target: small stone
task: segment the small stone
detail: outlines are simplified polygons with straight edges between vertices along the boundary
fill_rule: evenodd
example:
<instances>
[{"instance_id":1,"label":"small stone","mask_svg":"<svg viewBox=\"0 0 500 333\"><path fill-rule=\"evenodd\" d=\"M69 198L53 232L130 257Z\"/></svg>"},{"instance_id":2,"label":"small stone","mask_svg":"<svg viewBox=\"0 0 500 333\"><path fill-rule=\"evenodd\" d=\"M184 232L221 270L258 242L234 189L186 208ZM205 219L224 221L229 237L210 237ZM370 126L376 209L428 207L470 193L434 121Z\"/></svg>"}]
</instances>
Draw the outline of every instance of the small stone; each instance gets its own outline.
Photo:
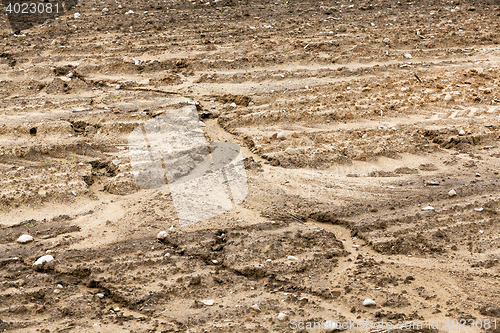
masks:
<instances>
[{"instance_id":1,"label":"small stone","mask_svg":"<svg viewBox=\"0 0 500 333\"><path fill-rule=\"evenodd\" d=\"M74 196L78 196L77 195L76 191L71 191L71 192Z\"/></svg>"},{"instance_id":2,"label":"small stone","mask_svg":"<svg viewBox=\"0 0 500 333\"><path fill-rule=\"evenodd\" d=\"M23 235L21 235L16 241L19 243L26 243L30 242L34 240L32 236L25 234Z\"/></svg>"},{"instance_id":3,"label":"small stone","mask_svg":"<svg viewBox=\"0 0 500 333\"><path fill-rule=\"evenodd\" d=\"M214 304L214 300L202 300L201 303L205 304L203 305L212 306Z\"/></svg>"},{"instance_id":4,"label":"small stone","mask_svg":"<svg viewBox=\"0 0 500 333\"><path fill-rule=\"evenodd\" d=\"M122 5L118 5L118 8L121 9L123 8Z\"/></svg>"},{"instance_id":5,"label":"small stone","mask_svg":"<svg viewBox=\"0 0 500 333\"><path fill-rule=\"evenodd\" d=\"M288 317L288 315L284 313L279 313L278 318L278 320L283 321L285 321Z\"/></svg>"},{"instance_id":6,"label":"small stone","mask_svg":"<svg viewBox=\"0 0 500 333\"><path fill-rule=\"evenodd\" d=\"M56 288L63 289L63 286L61 284L57 284Z\"/></svg>"},{"instance_id":7,"label":"small stone","mask_svg":"<svg viewBox=\"0 0 500 333\"><path fill-rule=\"evenodd\" d=\"M74 13L74 17L75 19L80 18L81 14L77 12L78 13Z\"/></svg>"},{"instance_id":8,"label":"small stone","mask_svg":"<svg viewBox=\"0 0 500 333\"><path fill-rule=\"evenodd\" d=\"M434 207L430 206L425 206L427 207L422 208L422 210L427 211L434 210Z\"/></svg>"},{"instance_id":9,"label":"small stone","mask_svg":"<svg viewBox=\"0 0 500 333\"><path fill-rule=\"evenodd\" d=\"M261 311L260 307L256 304L255 304L251 306L252 309L258 312L262 312Z\"/></svg>"},{"instance_id":10,"label":"small stone","mask_svg":"<svg viewBox=\"0 0 500 333\"><path fill-rule=\"evenodd\" d=\"M405 56L404 57L407 59L412 59L412 55L408 53L407 53L403 55Z\"/></svg>"},{"instance_id":11,"label":"small stone","mask_svg":"<svg viewBox=\"0 0 500 333\"><path fill-rule=\"evenodd\" d=\"M286 139L287 137L287 136L286 132L282 131L283 132L279 132L276 137L278 139Z\"/></svg>"},{"instance_id":12,"label":"small stone","mask_svg":"<svg viewBox=\"0 0 500 333\"><path fill-rule=\"evenodd\" d=\"M474 210L478 212L480 212L484 210L482 207L480 208L475 208Z\"/></svg>"},{"instance_id":13,"label":"small stone","mask_svg":"<svg viewBox=\"0 0 500 333\"><path fill-rule=\"evenodd\" d=\"M97 293L96 296L100 298L104 298L105 296L105 295L101 293Z\"/></svg>"},{"instance_id":14,"label":"small stone","mask_svg":"<svg viewBox=\"0 0 500 333\"><path fill-rule=\"evenodd\" d=\"M431 186L438 186L440 185L439 181L433 180L429 181L426 184L426 185Z\"/></svg>"},{"instance_id":15,"label":"small stone","mask_svg":"<svg viewBox=\"0 0 500 333\"><path fill-rule=\"evenodd\" d=\"M298 258L294 256L289 255L288 254L287 259L292 260L300 260Z\"/></svg>"},{"instance_id":16,"label":"small stone","mask_svg":"<svg viewBox=\"0 0 500 333\"><path fill-rule=\"evenodd\" d=\"M119 306L118 308L117 306L115 309L114 307L114 312L119 312L120 310Z\"/></svg>"},{"instance_id":17,"label":"small stone","mask_svg":"<svg viewBox=\"0 0 500 333\"><path fill-rule=\"evenodd\" d=\"M376 304L376 302L371 299L368 298L363 301L363 305L368 307L369 306L375 306Z\"/></svg>"},{"instance_id":18,"label":"small stone","mask_svg":"<svg viewBox=\"0 0 500 333\"><path fill-rule=\"evenodd\" d=\"M459 131L459 135L464 136L462 135L466 135L466 133L463 129Z\"/></svg>"},{"instance_id":19,"label":"small stone","mask_svg":"<svg viewBox=\"0 0 500 333\"><path fill-rule=\"evenodd\" d=\"M450 197L456 196L457 194L457 192L456 191L452 189L452 190L449 191L448 194Z\"/></svg>"},{"instance_id":20,"label":"small stone","mask_svg":"<svg viewBox=\"0 0 500 333\"><path fill-rule=\"evenodd\" d=\"M450 94L446 94L444 98L445 101L451 101L452 100L452 96Z\"/></svg>"},{"instance_id":21,"label":"small stone","mask_svg":"<svg viewBox=\"0 0 500 333\"><path fill-rule=\"evenodd\" d=\"M116 159L112 161L113 164L117 166L118 165L121 163L120 160Z\"/></svg>"},{"instance_id":22,"label":"small stone","mask_svg":"<svg viewBox=\"0 0 500 333\"><path fill-rule=\"evenodd\" d=\"M296 154L299 152L296 149L289 147L285 150L285 154L286 153L291 155Z\"/></svg>"},{"instance_id":23,"label":"small stone","mask_svg":"<svg viewBox=\"0 0 500 333\"><path fill-rule=\"evenodd\" d=\"M218 260L212 260L213 263L216 264L218 263Z\"/></svg>"},{"instance_id":24,"label":"small stone","mask_svg":"<svg viewBox=\"0 0 500 333\"><path fill-rule=\"evenodd\" d=\"M42 266L47 263L55 259L54 258L52 255L45 255L36 260L33 266L37 266L38 267Z\"/></svg>"},{"instance_id":25,"label":"small stone","mask_svg":"<svg viewBox=\"0 0 500 333\"><path fill-rule=\"evenodd\" d=\"M166 239L168 237L168 233L165 231L160 231L157 236L157 239L162 240Z\"/></svg>"},{"instance_id":26,"label":"small stone","mask_svg":"<svg viewBox=\"0 0 500 333\"><path fill-rule=\"evenodd\" d=\"M72 78L74 76L73 72L70 71L67 75L68 78Z\"/></svg>"},{"instance_id":27,"label":"small stone","mask_svg":"<svg viewBox=\"0 0 500 333\"><path fill-rule=\"evenodd\" d=\"M59 289L55 289L54 288L53 293L57 294L61 292L60 291Z\"/></svg>"},{"instance_id":28,"label":"small stone","mask_svg":"<svg viewBox=\"0 0 500 333\"><path fill-rule=\"evenodd\" d=\"M476 176L477 177L481 177L481 174L480 173L476 173L475 177Z\"/></svg>"},{"instance_id":29,"label":"small stone","mask_svg":"<svg viewBox=\"0 0 500 333\"><path fill-rule=\"evenodd\" d=\"M230 105L231 107L236 108L237 107L236 103L232 102Z\"/></svg>"},{"instance_id":30,"label":"small stone","mask_svg":"<svg viewBox=\"0 0 500 333\"><path fill-rule=\"evenodd\" d=\"M121 85L117 84L119 85L116 85L115 89L116 87L116 90L120 90L121 89Z\"/></svg>"},{"instance_id":31,"label":"small stone","mask_svg":"<svg viewBox=\"0 0 500 333\"><path fill-rule=\"evenodd\" d=\"M199 125L202 127L206 127L206 125L203 121L199 121Z\"/></svg>"}]
</instances>

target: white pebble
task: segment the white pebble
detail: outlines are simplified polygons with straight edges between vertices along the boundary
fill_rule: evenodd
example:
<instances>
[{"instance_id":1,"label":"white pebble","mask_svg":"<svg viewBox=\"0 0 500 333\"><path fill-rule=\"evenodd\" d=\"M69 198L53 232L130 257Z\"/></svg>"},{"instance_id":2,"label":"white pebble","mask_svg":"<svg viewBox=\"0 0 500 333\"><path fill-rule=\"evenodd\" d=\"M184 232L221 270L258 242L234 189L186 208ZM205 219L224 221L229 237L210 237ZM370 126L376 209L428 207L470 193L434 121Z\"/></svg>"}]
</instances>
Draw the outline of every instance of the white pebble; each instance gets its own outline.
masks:
<instances>
[{"instance_id":1,"label":"white pebble","mask_svg":"<svg viewBox=\"0 0 500 333\"><path fill-rule=\"evenodd\" d=\"M283 132L279 132L277 135L277 138L280 139L285 139L287 136L286 132L282 131Z\"/></svg>"},{"instance_id":2,"label":"white pebble","mask_svg":"<svg viewBox=\"0 0 500 333\"><path fill-rule=\"evenodd\" d=\"M375 301L374 301L371 299L368 298L364 300L363 303L364 306L374 306L376 305Z\"/></svg>"},{"instance_id":3,"label":"white pebble","mask_svg":"<svg viewBox=\"0 0 500 333\"><path fill-rule=\"evenodd\" d=\"M463 135L462 136L466 134L466 133L463 129L459 131L459 135Z\"/></svg>"},{"instance_id":4,"label":"white pebble","mask_svg":"<svg viewBox=\"0 0 500 333\"><path fill-rule=\"evenodd\" d=\"M54 258L52 255L46 255L41 257L37 260L35 262L33 265L33 266L37 266L42 265L51 261L55 259Z\"/></svg>"},{"instance_id":5,"label":"white pebble","mask_svg":"<svg viewBox=\"0 0 500 333\"><path fill-rule=\"evenodd\" d=\"M74 14L74 18L76 19L80 17L81 15L81 14L77 12L77 13Z\"/></svg>"},{"instance_id":6,"label":"white pebble","mask_svg":"<svg viewBox=\"0 0 500 333\"><path fill-rule=\"evenodd\" d=\"M202 300L201 303L205 304L203 305L212 306L214 304L214 300Z\"/></svg>"},{"instance_id":7,"label":"white pebble","mask_svg":"<svg viewBox=\"0 0 500 333\"><path fill-rule=\"evenodd\" d=\"M296 149L289 147L285 150L285 153L293 155L291 154L296 154L299 152Z\"/></svg>"},{"instance_id":8,"label":"white pebble","mask_svg":"<svg viewBox=\"0 0 500 333\"><path fill-rule=\"evenodd\" d=\"M21 235L16 241L19 243L27 243L33 241L33 237L29 235L25 234L23 235Z\"/></svg>"},{"instance_id":9,"label":"white pebble","mask_svg":"<svg viewBox=\"0 0 500 333\"><path fill-rule=\"evenodd\" d=\"M288 317L289 316L284 313L279 313L278 318L278 320L283 321L285 321Z\"/></svg>"},{"instance_id":10,"label":"white pebble","mask_svg":"<svg viewBox=\"0 0 500 333\"><path fill-rule=\"evenodd\" d=\"M168 233L165 231L160 231L157 236L157 239L162 240L166 239L168 237Z\"/></svg>"},{"instance_id":11,"label":"white pebble","mask_svg":"<svg viewBox=\"0 0 500 333\"><path fill-rule=\"evenodd\" d=\"M287 259L292 260L300 260L298 258L294 256L289 255L288 254Z\"/></svg>"},{"instance_id":12,"label":"white pebble","mask_svg":"<svg viewBox=\"0 0 500 333\"><path fill-rule=\"evenodd\" d=\"M444 99L445 101L449 101L452 100L452 96L450 94L446 94L448 95L445 95Z\"/></svg>"},{"instance_id":13,"label":"white pebble","mask_svg":"<svg viewBox=\"0 0 500 333\"><path fill-rule=\"evenodd\" d=\"M427 206L421 209L425 211L433 210L435 209L431 206Z\"/></svg>"},{"instance_id":14,"label":"white pebble","mask_svg":"<svg viewBox=\"0 0 500 333\"><path fill-rule=\"evenodd\" d=\"M412 55L408 53L403 56L408 59L412 59Z\"/></svg>"},{"instance_id":15,"label":"white pebble","mask_svg":"<svg viewBox=\"0 0 500 333\"><path fill-rule=\"evenodd\" d=\"M452 189L452 190L449 191L448 194L450 197L456 196L457 195L456 191Z\"/></svg>"}]
</instances>

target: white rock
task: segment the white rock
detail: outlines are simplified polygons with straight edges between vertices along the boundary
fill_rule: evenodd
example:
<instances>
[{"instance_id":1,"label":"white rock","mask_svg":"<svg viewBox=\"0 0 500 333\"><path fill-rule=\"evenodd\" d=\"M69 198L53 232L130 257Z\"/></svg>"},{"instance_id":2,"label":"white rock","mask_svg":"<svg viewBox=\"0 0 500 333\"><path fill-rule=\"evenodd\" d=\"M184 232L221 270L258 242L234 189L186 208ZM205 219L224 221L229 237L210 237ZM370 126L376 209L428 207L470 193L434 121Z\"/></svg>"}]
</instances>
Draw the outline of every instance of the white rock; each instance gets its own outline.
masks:
<instances>
[{"instance_id":1,"label":"white rock","mask_svg":"<svg viewBox=\"0 0 500 333\"><path fill-rule=\"evenodd\" d=\"M61 284L57 284L56 288L63 289L63 286Z\"/></svg>"},{"instance_id":2,"label":"white rock","mask_svg":"<svg viewBox=\"0 0 500 333\"><path fill-rule=\"evenodd\" d=\"M292 260L300 260L298 258L294 256L289 255L288 254L287 259Z\"/></svg>"},{"instance_id":3,"label":"white rock","mask_svg":"<svg viewBox=\"0 0 500 333\"><path fill-rule=\"evenodd\" d=\"M450 197L456 196L457 194L457 192L456 191L452 189L452 190L449 191L448 194Z\"/></svg>"},{"instance_id":4,"label":"white rock","mask_svg":"<svg viewBox=\"0 0 500 333\"><path fill-rule=\"evenodd\" d=\"M81 15L81 14L77 12L77 13L74 14L74 18L76 19L80 17Z\"/></svg>"},{"instance_id":5,"label":"white rock","mask_svg":"<svg viewBox=\"0 0 500 333\"><path fill-rule=\"evenodd\" d=\"M448 95L445 95L444 99L445 101L449 101L452 100L452 96L450 94L446 94Z\"/></svg>"},{"instance_id":6,"label":"white rock","mask_svg":"<svg viewBox=\"0 0 500 333\"><path fill-rule=\"evenodd\" d=\"M162 240L166 239L168 237L168 233L165 231L160 231L157 236L157 239Z\"/></svg>"},{"instance_id":7,"label":"white rock","mask_svg":"<svg viewBox=\"0 0 500 333\"><path fill-rule=\"evenodd\" d=\"M285 321L288 317L288 315L284 313L279 313L278 318L278 320L283 321Z\"/></svg>"},{"instance_id":8,"label":"white rock","mask_svg":"<svg viewBox=\"0 0 500 333\"><path fill-rule=\"evenodd\" d=\"M279 139L283 139L287 138L287 133L283 131L281 133L280 131L277 135L278 140Z\"/></svg>"},{"instance_id":9,"label":"white rock","mask_svg":"<svg viewBox=\"0 0 500 333\"><path fill-rule=\"evenodd\" d=\"M375 301L374 301L371 299L368 298L364 300L363 303L364 306L374 306L376 305Z\"/></svg>"},{"instance_id":10,"label":"white rock","mask_svg":"<svg viewBox=\"0 0 500 333\"><path fill-rule=\"evenodd\" d=\"M251 308L259 312L261 312L261 311L260 307L256 304L255 304L251 306Z\"/></svg>"},{"instance_id":11,"label":"white rock","mask_svg":"<svg viewBox=\"0 0 500 333\"><path fill-rule=\"evenodd\" d=\"M122 5L118 5L118 8L121 9L123 8Z\"/></svg>"},{"instance_id":12,"label":"white rock","mask_svg":"<svg viewBox=\"0 0 500 333\"><path fill-rule=\"evenodd\" d=\"M237 107L236 103L232 102L230 105L231 107L236 108Z\"/></svg>"},{"instance_id":13,"label":"white rock","mask_svg":"<svg viewBox=\"0 0 500 333\"><path fill-rule=\"evenodd\" d=\"M100 298L104 298L105 296L105 295L101 293L97 293L96 296Z\"/></svg>"},{"instance_id":14,"label":"white rock","mask_svg":"<svg viewBox=\"0 0 500 333\"><path fill-rule=\"evenodd\" d=\"M73 72L70 71L67 75L68 78L72 78L74 76Z\"/></svg>"},{"instance_id":15,"label":"white rock","mask_svg":"<svg viewBox=\"0 0 500 333\"><path fill-rule=\"evenodd\" d=\"M206 125L203 121L199 121L199 125L202 127L206 127Z\"/></svg>"},{"instance_id":16,"label":"white rock","mask_svg":"<svg viewBox=\"0 0 500 333\"><path fill-rule=\"evenodd\" d=\"M54 260L54 257L51 255L46 255L41 257L37 260L35 262L33 265L34 266L40 266L53 260Z\"/></svg>"},{"instance_id":17,"label":"white rock","mask_svg":"<svg viewBox=\"0 0 500 333\"><path fill-rule=\"evenodd\" d=\"M408 59L412 59L412 55L408 53L403 55L405 56L404 57Z\"/></svg>"},{"instance_id":18,"label":"white rock","mask_svg":"<svg viewBox=\"0 0 500 333\"><path fill-rule=\"evenodd\" d=\"M339 327L337 323L333 321L328 320L324 322L322 322L323 327L327 330L340 330L341 328L341 326L340 325Z\"/></svg>"},{"instance_id":19,"label":"white rock","mask_svg":"<svg viewBox=\"0 0 500 333\"><path fill-rule=\"evenodd\" d=\"M425 207L421 209L425 211L434 210L434 207L430 206L427 206Z\"/></svg>"},{"instance_id":20,"label":"white rock","mask_svg":"<svg viewBox=\"0 0 500 333\"><path fill-rule=\"evenodd\" d=\"M129 11L124 14L134 14L134 11L133 10L129 10Z\"/></svg>"},{"instance_id":21,"label":"white rock","mask_svg":"<svg viewBox=\"0 0 500 333\"><path fill-rule=\"evenodd\" d=\"M484 210L482 207L480 208L475 208L474 210L478 212L480 212Z\"/></svg>"},{"instance_id":22,"label":"white rock","mask_svg":"<svg viewBox=\"0 0 500 333\"><path fill-rule=\"evenodd\" d=\"M119 85L116 85L115 89L116 87L116 90L120 90L121 89L121 85L117 84Z\"/></svg>"},{"instance_id":23,"label":"white rock","mask_svg":"<svg viewBox=\"0 0 500 333\"><path fill-rule=\"evenodd\" d=\"M459 131L459 135L465 135L466 133L463 129Z\"/></svg>"},{"instance_id":24,"label":"white rock","mask_svg":"<svg viewBox=\"0 0 500 333\"><path fill-rule=\"evenodd\" d=\"M114 312L119 312L120 310L119 306L118 308L117 306L115 309L114 307Z\"/></svg>"},{"instance_id":25,"label":"white rock","mask_svg":"<svg viewBox=\"0 0 500 333\"><path fill-rule=\"evenodd\" d=\"M218 263L218 260L212 260L213 263L216 264Z\"/></svg>"},{"instance_id":26,"label":"white rock","mask_svg":"<svg viewBox=\"0 0 500 333\"><path fill-rule=\"evenodd\" d=\"M299 152L296 149L289 147L285 150L285 153L293 155L291 154L296 154Z\"/></svg>"},{"instance_id":27,"label":"white rock","mask_svg":"<svg viewBox=\"0 0 500 333\"><path fill-rule=\"evenodd\" d=\"M21 235L16 241L19 243L26 243L30 242L34 240L32 236L25 234L23 235Z\"/></svg>"},{"instance_id":28,"label":"white rock","mask_svg":"<svg viewBox=\"0 0 500 333\"><path fill-rule=\"evenodd\" d=\"M103 7L102 12L107 12L108 10L108 8L104 8Z\"/></svg>"},{"instance_id":29,"label":"white rock","mask_svg":"<svg viewBox=\"0 0 500 333\"><path fill-rule=\"evenodd\" d=\"M203 305L212 306L214 304L214 300L202 300L201 303L205 304Z\"/></svg>"},{"instance_id":30,"label":"white rock","mask_svg":"<svg viewBox=\"0 0 500 333\"><path fill-rule=\"evenodd\" d=\"M77 196L77 193L75 191L71 191L71 193L75 196Z\"/></svg>"}]
</instances>

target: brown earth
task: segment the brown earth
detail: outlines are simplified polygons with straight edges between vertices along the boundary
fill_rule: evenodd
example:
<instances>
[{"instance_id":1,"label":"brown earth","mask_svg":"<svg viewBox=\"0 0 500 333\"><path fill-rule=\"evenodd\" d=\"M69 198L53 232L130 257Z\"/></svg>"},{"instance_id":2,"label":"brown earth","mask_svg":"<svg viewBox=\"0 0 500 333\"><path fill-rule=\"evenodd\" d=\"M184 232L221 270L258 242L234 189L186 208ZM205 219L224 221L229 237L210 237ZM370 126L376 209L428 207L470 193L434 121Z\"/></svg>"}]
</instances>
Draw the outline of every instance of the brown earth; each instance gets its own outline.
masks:
<instances>
[{"instance_id":1,"label":"brown earth","mask_svg":"<svg viewBox=\"0 0 500 333\"><path fill-rule=\"evenodd\" d=\"M497 329L466 328L468 332L500 332L500 205L499 201L500 81L500 4L496 1L233 1L105 1L86 1L62 16L13 36L3 9L0 15L0 298L0 331L39 332L294 332L289 321L356 320L407 322L440 321L439 332L465 331L443 325L448 320L496 320ZM208 139L239 144L243 149L250 193L243 203L222 215L185 227L179 225L169 191L138 189L132 176L127 146L128 135L143 122L195 101ZM31 265L49 250L56 259L37 271ZM35 240L21 245L15 240L28 232ZM159 242L155 237L160 230L169 230L167 239ZM362 306L365 298L374 299L376 307ZM364 326L359 331L381 332ZM205 305L202 300L214 300L214 305ZM278 313L289 316L280 322Z\"/></svg>"}]
</instances>

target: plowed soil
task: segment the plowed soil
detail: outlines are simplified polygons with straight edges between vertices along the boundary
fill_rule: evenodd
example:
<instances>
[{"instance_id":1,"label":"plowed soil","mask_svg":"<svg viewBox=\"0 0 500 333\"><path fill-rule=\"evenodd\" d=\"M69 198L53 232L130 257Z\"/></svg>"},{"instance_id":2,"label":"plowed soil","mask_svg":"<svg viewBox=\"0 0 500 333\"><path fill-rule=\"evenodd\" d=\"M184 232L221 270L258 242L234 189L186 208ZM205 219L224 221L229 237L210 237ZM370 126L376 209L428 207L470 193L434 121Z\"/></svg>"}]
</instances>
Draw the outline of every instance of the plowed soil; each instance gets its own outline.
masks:
<instances>
[{"instance_id":1,"label":"plowed soil","mask_svg":"<svg viewBox=\"0 0 500 333\"><path fill-rule=\"evenodd\" d=\"M500 192L499 188L500 136L500 4L496 1L331 1L295 0L113 1L83 1L59 17L13 35L3 6L0 16L0 331L26 332L294 332L289 321L358 320L403 322L490 319L500 332ZM245 160L249 192L244 202L226 213L189 226L180 226L169 191L140 189L133 179L127 144L128 135L143 122L196 101L207 139L240 144ZM33 268L34 261L49 252L55 259L38 271ZM15 240L24 233L33 236L35 241L21 245ZM495 332L494 326L486 329L467 325L467 332ZM439 332L463 331L440 324ZM161 242L155 236L164 229L169 236ZM377 302L375 307L362 306L367 297ZM361 332L381 332L369 327L359 327Z\"/></svg>"}]
</instances>

